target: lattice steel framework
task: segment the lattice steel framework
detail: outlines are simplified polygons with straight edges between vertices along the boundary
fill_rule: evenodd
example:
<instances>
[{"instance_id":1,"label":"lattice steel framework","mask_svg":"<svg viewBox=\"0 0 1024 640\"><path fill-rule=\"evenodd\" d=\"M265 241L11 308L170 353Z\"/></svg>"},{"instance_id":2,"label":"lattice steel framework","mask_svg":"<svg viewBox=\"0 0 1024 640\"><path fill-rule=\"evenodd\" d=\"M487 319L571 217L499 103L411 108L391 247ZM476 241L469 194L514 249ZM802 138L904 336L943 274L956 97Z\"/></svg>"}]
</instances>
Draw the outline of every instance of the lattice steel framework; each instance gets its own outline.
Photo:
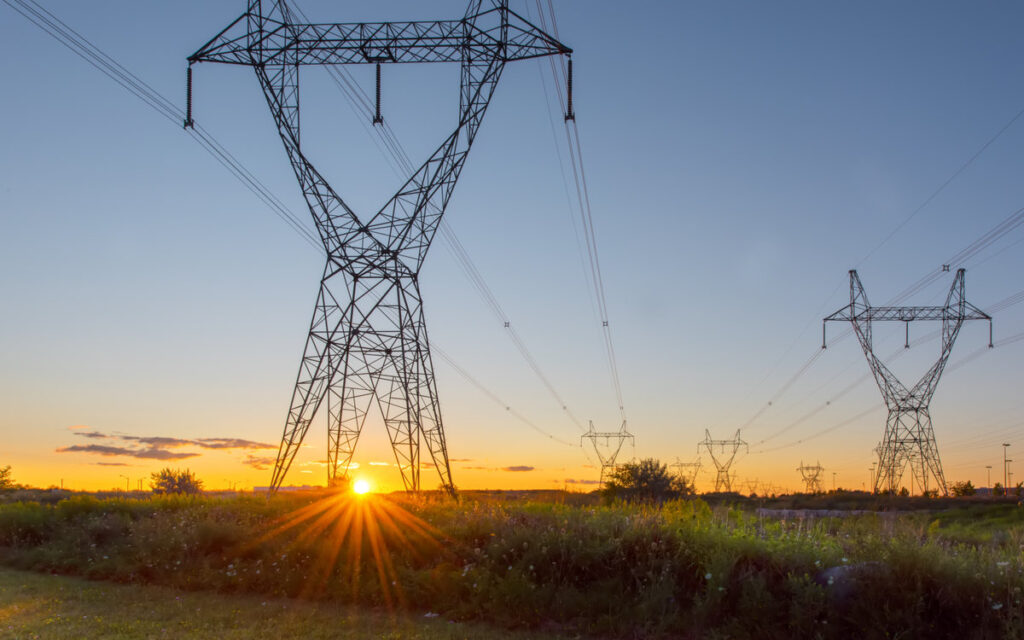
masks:
<instances>
[{"instance_id":1,"label":"lattice steel framework","mask_svg":"<svg viewBox=\"0 0 1024 640\"><path fill-rule=\"evenodd\" d=\"M898 307L893 306L871 307L855 269L850 271L850 303L823 320L823 348L825 348L825 328L828 321L847 321L851 323L888 409L888 416L884 437L876 450L878 454L878 469L874 476L874 491L899 491L903 475L908 467L922 492L928 492L931 479L944 495L948 494L929 411L929 405L963 322L970 320L989 320L989 347L992 346L992 317L965 300L965 269L957 270L944 306ZM942 344L939 359L911 389L904 386L873 352L871 326L874 321L902 321L907 325L907 340L904 346L909 346L909 322L922 320L942 321Z\"/></svg>"},{"instance_id":2,"label":"lattice steel framework","mask_svg":"<svg viewBox=\"0 0 1024 640\"><path fill-rule=\"evenodd\" d=\"M819 462L814 465L804 465L801 460L800 466L796 470L799 472L804 483L806 492L811 494L822 493L821 478L821 474L825 471Z\"/></svg>"},{"instance_id":3,"label":"lattice steel framework","mask_svg":"<svg viewBox=\"0 0 1024 640\"><path fill-rule=\"evenodd\" d=\"M691 462L681 462L677 457L676 462L670 465L671 468L675 469L677 476L683 480L690 488L695 487L695 482L701 468L701 463L699 455L697 459Z\"/></svg>"},{"instance_id":4,"label":"lattice steel framework","mask_svg":"<svg viewBox=\"0 0 1024 640\"><path fill-rule=\"evenodd\" d=\"M507 62L553 55L569 55L571 50L509 9L507 0L472 0L462 19L438 21L317 24L297 23L283 0L248 0L248 10L189 58L189 96L186 126L191 126L191 72L194 62L216 62L253 67L328 256L271 481L272 492L281 485L318 410L326 401L328 417L328 481L345 478L369 408L375 400L382 415L406 490L420 489L420 444L425 443L443 486L452 493L453 487L419 286L420 269L501 75ZM379 211L364 223L345 203L302 151L300 132L299 71L305 65L425 63L446 62L461 64L459 117L456 128Z\"/></svg>"},{"instance_id":5,"label":"lattice steel framework","mask_svg":"<svg viewBox=\"0 0 1024 640\"><path fill-rule=\"evenodd\" d=\"M581 435L581 446L584 440L589 440L601 464L600 475L600 486L604 485L617 468L617 459L626 440L635 443L635 437L628 431L626 421L623 421L620 430L616 432L599 432L595 430L594 423L590 421L588 431ZM601 439L605 440L603 446L598 443Z\"/></svg>"},{"instance_id":6,"label":"lattice steel framework","mask_svg":"<svg viewBox=\"0 0 1024 640\"><path fill-rule=\"evenodd\" d=\"M730 473L730 469L740 448L748 449L748 444L740 437L740 430L737 431L733 439L727 440L715 440L710 436L710 432L706 429L706 439L698 443L698 452L703 445L708 452L716 469L715 492L732 492L732 477ZM715 454L715 447L719 447L719 454Z\"/></svg>"}]
</instances>

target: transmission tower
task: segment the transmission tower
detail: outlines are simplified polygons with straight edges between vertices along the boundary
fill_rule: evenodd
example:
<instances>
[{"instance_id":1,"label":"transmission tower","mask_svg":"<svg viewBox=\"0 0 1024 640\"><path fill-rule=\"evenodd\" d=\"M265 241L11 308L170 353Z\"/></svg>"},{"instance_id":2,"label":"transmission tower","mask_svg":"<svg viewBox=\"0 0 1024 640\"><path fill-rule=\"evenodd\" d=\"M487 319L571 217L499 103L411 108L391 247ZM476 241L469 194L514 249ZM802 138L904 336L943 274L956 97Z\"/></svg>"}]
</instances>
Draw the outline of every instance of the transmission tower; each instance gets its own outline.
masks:
<instances>
[{"instance_id":1,"label":"transmission tower","mask_svg":"<svg viewBox=\"0 0 1024 640\"><path fill-rule=\"evenodd\" d=\"M713 440L706 429L706 439L698 443L698 451L702 445L706 448L716 468L715 492L732 492L732 477L730 473L730 468L740 447L748 448L747 443L741 439L739 429L731 440ZM720 448L717 456L715 452L716 447Z\"/></svg>"},{"instance_id":2,"label":"transmission tower","mask_svg":"<svg viewBox=\"0 0 1024 640\"><path fill-rule=\"evenodd\" d=\"M626 421L623 421L620 430L616 432L599 432L595 430L594 423L590 421L588 431L581 435L581 445L584 439L589 440L601 464L600 475L601 487L616 470L616 461L623 445L626 441L635 442L634 436L628 431ZM603 445L598 442L603 439Z\"/></svg>"},{"instance_id":3,"label":"transmission tower","mask_svg":"<svg viewBox=\"0 0 1024 640\"><path fill-rule=\"evenodd\" d=\"M899 489L902 477L908 466L922 492L928 491L931 478L944 495L948 493L929 413L929 405L956 338L964 322L968 320L989 320L989 347L992 347L992 320L990 316L965 300L965 270L961 268L957 272L944 306L900 307L871 307L855 269L850 271L850 303L823 320L823 348L825 348L825 326L828 321L850 321L888 408L888 417L884 436L878 447L878 469L874 476L874 490L895 492ZM904 386L873 352L871 326L872 321L900 321L905 323L906 331L905 347L909 347L909 323L918 320L942 321L942 345L939 359L911 389Z\"/></svg>"},{"instance_id":4,"label":"transmission tower","mask_svg":"<svg viewBox=\"0 0 1024 640\"><path fill-rule=\"evenodd\" d=\"M681 462L677 456L676 462L670 465L676 472L677 476L683 480L690 488L695 488L696 477L699 473L701 466L701 462L699 456L693 462Z\"/></svg>"},{"instance_id":5,"label":"transmission tower","mask_svg":"<svg viewBox=\"0 0 1024 640\"><path fill-rule=\"evenodd\" d=\"M801 475L802 479L805 484L806 493L814 494L817 493L822 493L822 490L820 477L824 470L819 461L816 465L804 465L801 461L800 466L796 469Z\"/></svg>"},{"instance_id":6,"label":"transmission tower","mask_svg":"<svg viewBox=\"0 0 1024 640\"><path fill-rule=\"evenodd\" d=\"M328 483L346 478L359 435L374 399L380 411L407 491L420 489L420 444L425 443L445 489L454 492L419 285L421 267L506 62L555 55L569 55L571 50L509 9L507 0L472 0L463 18L439 21L319 24L297 23L284 0L248 0L248 10L189 58L186 128L192 126L191 93L193 63L214 62L253 67L328 256L271 481L271 492L280 487L319 408L326 403L328 418ZM305 65L372 64L377 66L377 111L373 122L380 123L380 64L433 62L460 63L460 102L457 127L370 220L359 219L303 153L300 138L299 71Z\"/></svg>"}]
</instances>

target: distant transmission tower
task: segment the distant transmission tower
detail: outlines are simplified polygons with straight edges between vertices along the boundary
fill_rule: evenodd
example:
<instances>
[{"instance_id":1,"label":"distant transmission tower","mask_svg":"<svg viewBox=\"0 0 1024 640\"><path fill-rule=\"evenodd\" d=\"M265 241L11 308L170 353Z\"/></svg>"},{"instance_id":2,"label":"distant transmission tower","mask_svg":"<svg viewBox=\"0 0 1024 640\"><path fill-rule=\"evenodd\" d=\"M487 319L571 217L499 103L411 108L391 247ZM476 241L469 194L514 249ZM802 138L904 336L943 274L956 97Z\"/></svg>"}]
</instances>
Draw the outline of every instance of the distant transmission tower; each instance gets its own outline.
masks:
<instances>
[{"instance_id":1,"label":"distant transmission tower","mask_svg":"<svg viewBox=\"0 0 1024 640\"><path fill-rule=\"evenodd\" d=\"M677 476L683 480L687 486L694 488L697 476L701 468L701 463L699 455L697 459L691 462L681 462L677 456L676 462L670 465L671 468L675 469Z\"/></svg>"},{"instance_id":2,"label":"distant transmission tower","mask_svg":"<svg viewBox=\"0 0 1024 640\"><path fill-rule=\"evenodd\" d=\"M957 272L944 306L902 307L871 307L855 269L850 271L850 303L823 320L823 348L825 348L825 324L829 321L850 321L888 408L888 416L885 434L878 448L878 468L874 478L874 491L898 491L904 471L909 467L922 492L928 491L931 478L943 494L948 494L928 408L961 326L967 320L989 320L989 347L992 347L992 320L990 316L965 300L964 286L965 270L961 268ZM905 346L909 348L909 323L918 320L940 320L942 324L942 346L939 359L911 389L906 388L873 352L871 326L872 321L903 321L906 328Z\"/></svg>"},{"instance_id":3,"label":"distant transmission tower","mask_svg":"<svg viewBox=\"0 0 1024 640\"><path fill-rule=\"evenodd\" d=\"M804 465L802 460L800 466L796 469L801 475L802 479L805 484L806 493L814 494L817 493L822 493L821 478L824 469L820 464L820 462L815 465Z\"/></svg>"},{"instance_id":4,"label":"distant transmission tower","mask_svg":"<svg viewBox=\"0 0 1024 640\"><path fill-rule=\"evenodd\" d=\"M374 399L381 412L407 491L420 489L420 443L425 443L445 489L454 491L419 288L419 272L506 62L571 53L570 49L511 11L506 0L472 0L463 19L441 21L322 24L296 23L284 0L249 0L247 11L190 57L186 127L192 126L191 99L192 63L215 62L253 67L328 256L272 477L271 491L280 487L319 407L326 401L328 417L328 482L345 479L369 408ZM374 216L365 222L352 211L307 158L300 142L299 71L303 65L373 64L377 66L377 107L374 123L380 123L380 64L446 62L461 64L458 126Z\"/></svg>"},{"instance_id":5,"label":"distant transmission tower","mask_svg":"<svg viewBox=\"0 0 1024 640\"><path fill-rule=\"evenodd\" d=\"M601 464L600 475L600 486L604 484L616 470L616 461L623 445L627 441L634 442L634 436L628 431L626 421L623 421L620 430L616 432L599 432L595 430L594 423L590 421L588 431L581 435L581 444L584 439L589 440ZM600 439L604 441L603 445L599 444Z\"/></svg>"},{"instance_id":6,"label":"distant transmission tower","mask_svg":"<svg viewBox=\"0 0 1024 640\"><path fill-rule=\"evenodd\" d=\"M715 492L732 492L732 477L730 473L730 468L739 449L749 445L740 438L740 430L737 431L733 439L727 440L713 440L706 429L706 439L698 443L698 451L701 445L706 448L716 468ZM720 448L717 456L715 452L715 447Z\"/></svg>"}]
</instances>

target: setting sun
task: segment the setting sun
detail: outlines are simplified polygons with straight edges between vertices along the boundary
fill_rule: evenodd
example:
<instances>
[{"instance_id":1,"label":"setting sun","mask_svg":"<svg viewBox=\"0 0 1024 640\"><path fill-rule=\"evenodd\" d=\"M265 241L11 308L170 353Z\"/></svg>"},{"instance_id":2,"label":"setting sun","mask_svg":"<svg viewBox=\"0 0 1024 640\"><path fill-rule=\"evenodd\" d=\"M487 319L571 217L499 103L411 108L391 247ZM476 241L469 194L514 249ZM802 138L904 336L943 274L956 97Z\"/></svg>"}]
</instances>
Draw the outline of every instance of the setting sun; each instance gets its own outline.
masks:
<instances>
[{"instance_id":1,"label":"setting sun","mask_svg":"<svg viewBox=\"0 0 1024 640\"><path fill-rule=\"evenodd\" d=\"M368 481L360 479L356 481L353 485L353 489L354 493L361 495L368 493L370 489L370 485Z\"/></svg>"}]
</instances>

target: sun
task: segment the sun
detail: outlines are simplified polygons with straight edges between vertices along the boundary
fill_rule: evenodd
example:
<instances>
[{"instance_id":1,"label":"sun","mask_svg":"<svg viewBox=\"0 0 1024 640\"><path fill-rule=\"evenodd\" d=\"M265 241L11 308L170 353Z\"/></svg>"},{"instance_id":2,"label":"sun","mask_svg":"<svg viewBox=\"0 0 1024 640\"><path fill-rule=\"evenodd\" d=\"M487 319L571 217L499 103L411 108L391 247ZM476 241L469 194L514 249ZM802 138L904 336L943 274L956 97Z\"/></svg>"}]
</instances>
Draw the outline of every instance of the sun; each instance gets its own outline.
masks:
<instances>
[{"instance_id":1,"label":"sun","mask_svg":"<svg viewBox=\"0 0 1024 640\"><path fill-rule=\"evenodd\" d=\"M361 495L368 493L370 489L370 485L368 481L361 479L356 481L353 485L352 489L354 493Z\"/></svg>"}]
</instances>

